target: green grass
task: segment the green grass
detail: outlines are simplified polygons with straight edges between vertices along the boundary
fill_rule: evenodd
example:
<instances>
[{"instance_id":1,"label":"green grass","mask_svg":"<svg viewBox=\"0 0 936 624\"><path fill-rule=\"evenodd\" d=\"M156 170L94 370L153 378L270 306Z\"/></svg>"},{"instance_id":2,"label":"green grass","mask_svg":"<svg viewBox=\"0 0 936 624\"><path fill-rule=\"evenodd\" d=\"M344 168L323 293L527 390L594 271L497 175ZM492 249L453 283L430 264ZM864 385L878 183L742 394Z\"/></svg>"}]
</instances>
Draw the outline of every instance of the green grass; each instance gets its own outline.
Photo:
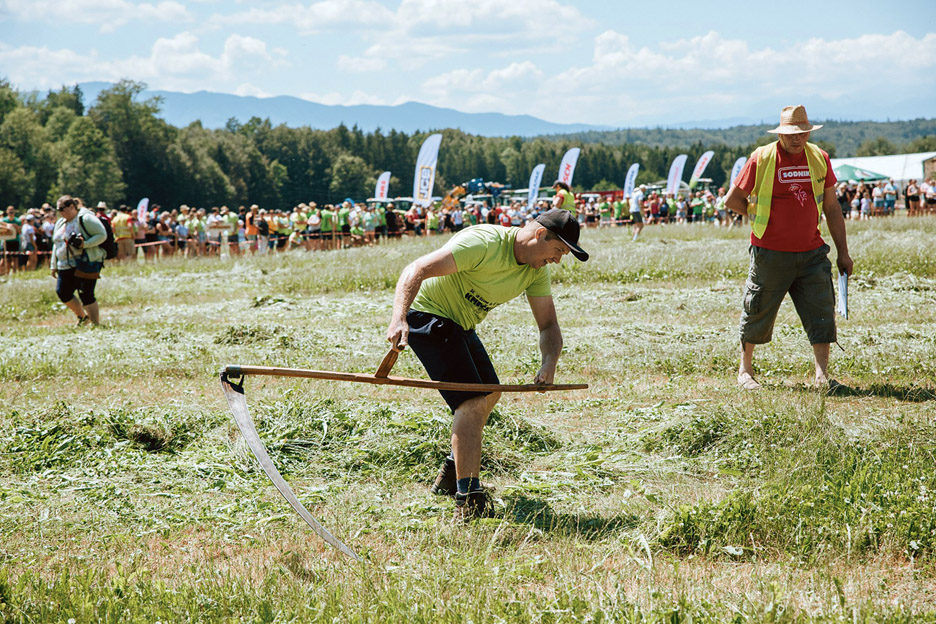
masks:
<instances>
[{"instance_id":1,"label":"green grass","mask_svg":"<svg viewBox=\"0 0 936 624\"><path fill-rule=\"evenodd\" d=\"M327 254L290 253L273 257L171 260L155 265L108 266L98 288L105 328L77 330L44 271L0 281L0 622L66 621L423 621L430 622L691 621L936 621L936 261L931 251L936 219L896 219L848 225L856 272L850 284L852 318L839 324L841 350L833 346L832 373L851 390L826 398L810 387L810 350L790 302L782 304L772 343L757 349L755 362L765 390L751 395L734 386L740 292L747 266L746 232L687 226L646 229L636 244L624 228L584 233L590 263L564 262L554 274L554 294L566 344L556 381L590 383L588 391L504 396L486 428L481 477L494 487L499 517L464 527L451 526L452 502L429 495L426 489L447 449L451 416L437 395L428 391L321 381L253 377L246 380L247 403L274 461L311 512L366 559L358 566L322 543L282 501L246 447L221 396L217 374L228 363L371 372L383 357L394 282L405 263L443 243L441 237ZM497 308L479 331L504 382L528 382L538 367L535 326L524 301ZM424 378L416 357L406 352L393 372Z\"/></svg>"}]
</instances>

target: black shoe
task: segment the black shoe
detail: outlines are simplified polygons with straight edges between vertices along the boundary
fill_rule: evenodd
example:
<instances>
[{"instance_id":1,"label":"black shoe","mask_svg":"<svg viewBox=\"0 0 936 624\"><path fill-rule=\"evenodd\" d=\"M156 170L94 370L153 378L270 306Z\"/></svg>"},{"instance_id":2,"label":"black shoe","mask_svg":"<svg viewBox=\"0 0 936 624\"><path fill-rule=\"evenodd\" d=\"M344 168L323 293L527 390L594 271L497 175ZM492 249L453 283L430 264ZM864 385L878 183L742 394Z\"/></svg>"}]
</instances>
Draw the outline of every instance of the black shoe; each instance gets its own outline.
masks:
<instances>
[{"instance_id":1,"label":"black shoe","mask_svg":"<svg viewBox=\"0 0 936 624\"><path fill-rule=\"evenodd\" d=\"M77 322L77 327L81 327L83 326L90 321L90 317L87 315L80 317Z\"/></svg>"},{"instance_id":2,"label":"black shoe","mask_svg":"<svg viewBox=\"0 0 936 624\"><path fill-rule=\"evenodd\" d=\"M494 510L493 503L484 490L476 490L466 494L456 493L455 500L456 505L453 520L453 524L465 524L475 519L494 517Z\"/></svg>"},{"instance_id":3,"label":"black shoe","mask_svg":"<svg viewBox=\"0 0 936 624\"><path fill-rule=\"evenodd\" d=\"M454 460L447 458L440 469L435 481L430 488L431 494L446 496L455 496L457 489L456 469Z\"/></svg>"}]
</instances>

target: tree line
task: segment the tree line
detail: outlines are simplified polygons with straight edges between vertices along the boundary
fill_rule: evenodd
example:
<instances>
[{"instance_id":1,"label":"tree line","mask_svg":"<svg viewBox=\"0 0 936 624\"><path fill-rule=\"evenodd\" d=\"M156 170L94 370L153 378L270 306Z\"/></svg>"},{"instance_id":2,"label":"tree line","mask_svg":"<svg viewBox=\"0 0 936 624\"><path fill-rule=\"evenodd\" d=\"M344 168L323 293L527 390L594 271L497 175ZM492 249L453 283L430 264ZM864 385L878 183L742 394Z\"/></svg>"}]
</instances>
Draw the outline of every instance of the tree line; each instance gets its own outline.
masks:
<instances>
[{"instance_id":1,"label":"tree line","mask_svg":"<svg viewBox=\"0 0 936 624\"><path fill-rule=\"evenodd\" d=\"M44 96L20 92L0 79L0 202L21 207L37 206L67 192L93 201L135 204L142 196L168 208L184 204L200 207L258 204L270 208L290 207L301 202L334 203L347 197L362 199L372 195L377 176L386 169L392 172L390 195L407 196L412 192L414 162L427 132L403 133L395 130L366 133L355 127L339 126L329 130L273 126L268 119L230 120L223 129L206 129L198 121L180 129L159 118L160 98L140 100L145 84L125 80L104 91L87 108L79 87L63 87ZM574 179L576 191L620 189L628 166L640 162L639 184L665 180L670 164L679 153L688 153L687 180L696 159L710 148L716 153L705 174L717 185L725 184L733 162L772 138L764 134L743 145L698 140L687 145L653 145L639 141L587 141L582 137L482 137L447 128L443 133L436 179L436 195L473 178L506 183L515 188L526 188L531 170L539 163L546 163L545 185L555 179L562 154L573 145L582 148ZM835 144L817 141L834 156ZM876 137L875 149L887 148Z\"/></svg>"}]
</instances>

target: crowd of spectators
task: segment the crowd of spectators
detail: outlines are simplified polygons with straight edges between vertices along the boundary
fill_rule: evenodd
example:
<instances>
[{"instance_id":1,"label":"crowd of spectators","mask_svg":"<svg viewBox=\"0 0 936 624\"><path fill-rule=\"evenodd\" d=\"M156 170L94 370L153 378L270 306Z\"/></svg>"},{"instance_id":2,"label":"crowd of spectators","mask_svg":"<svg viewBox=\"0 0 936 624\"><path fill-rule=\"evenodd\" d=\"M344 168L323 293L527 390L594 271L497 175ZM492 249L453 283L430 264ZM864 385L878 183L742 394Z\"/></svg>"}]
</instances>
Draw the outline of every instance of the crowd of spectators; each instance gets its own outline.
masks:
<instances>
[{"instance_id":1,"label":"crowd of spectators","mask_svg":"<svg viewBox=\"0 0 936 624\"><path fill-rule=\"evenodd\" d=\"M437 204L426 207L411 205L404 209L391 202L366 203L349 200L336 204L301 203L289 210L261 208L257 206L194 208L184 205L168 210L154 204L143 210L125 205L110 209L104 201L97 204L95 214L109 221L118 246L118 262L141 257L147 261L178 255L189 257L219 255L223 248L230 255L275 253L290 250L324 251L377 244L387 239L456 232L472 224L489 223L519 227L551 207L547 200L540 200L530 207L523 200L493 207L480 202ZM674 195L640 185L629 198L614 194L580 194L573 208L582 227L634 226L636 236L645 224L689 223L733 227L741 218L726 211L724 203L725 191L692 190ZM876 182L840 182L836 190L845 219L860 220L893 215L901 198L909 216L936 214L936 181L929 179L918 184L912 179L901 189L891 180ZM57 217L54 208L47 203L18 215L16 208L9 205L0 221L0 237L3 241L0 274L35 269L48 260L52 247L52 235Z\"/></svg>"},{"instance_id":2,"label":"crowd of spectators","mask_svg":"<svg viewBox=\"0 0 936 624\"><path fill-rule=\"evenodd\" d=\"M891 216L895 214L901 194L900 187L891 179L872 182L854 181L838 183L837 196L844 218L854 220L868 220L874 218ZM936 181L928 179L919 184L914 180L909 180L902 192L904 203L908 216L917 216L925 214L936 214Z\"/></svg>"}]
</instances>

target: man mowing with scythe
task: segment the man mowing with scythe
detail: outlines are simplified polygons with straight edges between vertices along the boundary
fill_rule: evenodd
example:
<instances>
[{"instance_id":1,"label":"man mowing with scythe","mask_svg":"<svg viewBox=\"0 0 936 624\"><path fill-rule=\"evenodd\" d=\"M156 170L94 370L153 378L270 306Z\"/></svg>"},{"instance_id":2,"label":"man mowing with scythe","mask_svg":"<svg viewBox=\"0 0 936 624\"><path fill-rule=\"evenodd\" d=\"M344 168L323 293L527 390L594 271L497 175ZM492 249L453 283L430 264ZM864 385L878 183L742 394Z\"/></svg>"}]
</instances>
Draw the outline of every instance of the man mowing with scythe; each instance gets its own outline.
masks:
<instances>
[{"instance_id":1,"label":"man mowing with scythe","mask_svg":"<svg viewBox=\"0 0 936 624\"><path fill-rule=\"evenodd\" d=\"M553 208L521 228L481 225L468 228L457 234L441 248L415 260L404 269L396 286L392 317L386 337L396 352L410 345L432 380L493 384L499 383L496 372L474 328L495 307L525 293L538 328L542 363L534 378L535 384L552 384L562 345L562 338L551 293L548 264L557 263L570 251L580 261L588 260L588 254L578 246L579 226L572 212ZM454 520L458 523L491 514L491 503L480 483L480 463L483 428L501 393L439 391L453 412L452 453L445 461L431 490L435 494L455 496L456 506Z\"/></svg>"}]
</instances>

